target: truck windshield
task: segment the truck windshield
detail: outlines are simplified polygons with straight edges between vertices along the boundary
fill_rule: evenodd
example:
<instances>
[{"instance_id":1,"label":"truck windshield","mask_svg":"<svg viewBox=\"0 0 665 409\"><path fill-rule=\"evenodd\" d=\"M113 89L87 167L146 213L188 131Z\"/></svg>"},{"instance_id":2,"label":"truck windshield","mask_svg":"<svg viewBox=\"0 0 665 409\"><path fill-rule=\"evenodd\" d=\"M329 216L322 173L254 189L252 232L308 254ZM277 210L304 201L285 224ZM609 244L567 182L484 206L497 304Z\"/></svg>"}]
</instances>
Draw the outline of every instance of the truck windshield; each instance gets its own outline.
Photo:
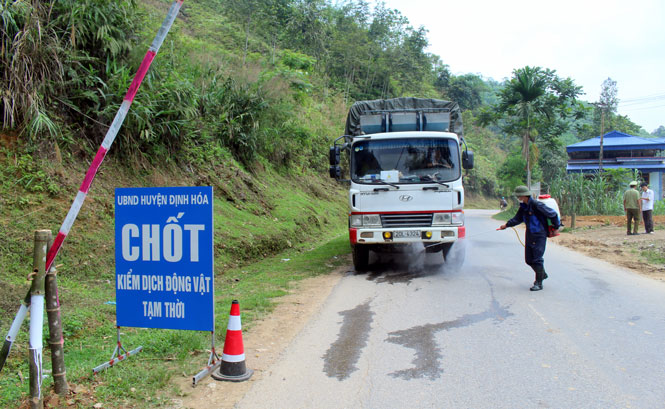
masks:
<instances>
[{"instance_id":1,"label":"truck windshield","mask_svg":"<svg viewBox=\"0 0 665 409\"><path fill-rule=\"evenodd\" d=\"M437 139L431 138L406 138L402 139L376 140L365 140L357 142L352 146L351 163L351 174L353 182L362 183L375 183L379 181L394 183L429 183L454 181L461 176L458 145L454 139L446 138Z\"/></svg>"}]
</instances>

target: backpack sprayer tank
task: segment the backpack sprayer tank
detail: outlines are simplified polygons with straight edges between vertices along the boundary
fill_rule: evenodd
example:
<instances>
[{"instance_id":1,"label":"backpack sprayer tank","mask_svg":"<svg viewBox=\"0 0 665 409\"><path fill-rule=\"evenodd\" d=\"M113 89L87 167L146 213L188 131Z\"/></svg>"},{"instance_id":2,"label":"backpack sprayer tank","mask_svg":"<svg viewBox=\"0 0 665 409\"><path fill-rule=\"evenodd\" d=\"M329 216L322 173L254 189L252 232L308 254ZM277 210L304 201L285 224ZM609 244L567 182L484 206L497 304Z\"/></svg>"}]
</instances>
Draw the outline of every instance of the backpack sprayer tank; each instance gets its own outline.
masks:
<instances>
[{"instance_id":1,"label":"backpack sprayer tank","mask_svg":"<svg viewBox=\"0 0 665 409\"><path fill-rule=\"evenodd\" d=\"M546 205L556 212L560 220L561 220L561 216L557 201L548 194L538 195L538 200ZM548 218L548 237L554 237L559 235L560 233L554 229L552 225L550 220Z\"/></svg>"}]
</instances>

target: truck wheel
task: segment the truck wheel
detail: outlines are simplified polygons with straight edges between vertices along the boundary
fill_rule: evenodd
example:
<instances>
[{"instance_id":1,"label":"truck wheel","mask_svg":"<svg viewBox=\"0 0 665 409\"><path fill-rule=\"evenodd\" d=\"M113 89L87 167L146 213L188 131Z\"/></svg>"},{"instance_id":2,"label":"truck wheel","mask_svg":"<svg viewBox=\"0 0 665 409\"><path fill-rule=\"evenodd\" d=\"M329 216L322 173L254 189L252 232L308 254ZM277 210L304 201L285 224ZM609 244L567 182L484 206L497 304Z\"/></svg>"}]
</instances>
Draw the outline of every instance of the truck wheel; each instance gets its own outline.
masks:
<instances>
[{"instance_id":1,"label":"truck wheel","mask_svg":"<svg viewBox=\"0 0 665 409\"><path fill-rule=\"evenodd\" d=\"M442 257L444 262L448 260L451 249L453 245L453 243L444 243L442 247Z\"/></svg>"},{"instance_id":2,"label":"truck wheel","mask_svg":"<svg viewBox=\"0 0 665 409\"><path fill-rule=\"evenodd\" d=\"M354 267L356 271L366 271L368 267L369 257L369 250L366 246L362 245L354 245L352 248L352 255Z\"/></svg>"},{"instance_id":3,"label":"truck wheel","mask_svg":"<svg viewBox=\"0 0 665 409\"><path fill-rule=\"evenodd\" d=\"M464 263L465 259L466 247L464 241L458 241L454 243L450 243L445 245L442 251L445 264L454 268L455 269L460 268Z\"/></svg>"}]
</instances>

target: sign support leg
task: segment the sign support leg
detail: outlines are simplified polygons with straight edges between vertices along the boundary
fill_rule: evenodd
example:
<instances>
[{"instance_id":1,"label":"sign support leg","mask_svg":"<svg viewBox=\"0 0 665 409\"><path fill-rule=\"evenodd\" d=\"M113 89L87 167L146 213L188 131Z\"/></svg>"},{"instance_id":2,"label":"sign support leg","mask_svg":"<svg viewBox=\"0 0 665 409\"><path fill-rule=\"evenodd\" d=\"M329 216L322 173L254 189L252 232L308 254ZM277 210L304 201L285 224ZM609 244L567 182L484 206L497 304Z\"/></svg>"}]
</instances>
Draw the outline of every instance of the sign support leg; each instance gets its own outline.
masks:
<instances>
[{"instance_id":1,"label":"sign support leg","mask_svg":"<svg viewBox=\"0 0 665 409\"><path fill-rule=\"evenodd\" d=\"M93 369L93 374L97 374L103 370L109 368L115 364L132 356L136 354L141 351L143 347L141 345L135 349L128 352L126 350L122 345L120 337L120 327L116 327L117 329L117 344L110 360L94 368Z\"/></svg>"},{"instance_id":2,"label":"sign support leg","mask_svg":"<svg viewBox=\"0 0 665 409\"><path fill-rule=\"evenodd\" d=\"M193 378L193 382L192 386L196 386L202 379L209 375L213 372L219 367L221 363L221 359L217 354L215 350L215 334L213 330L212 332L211 349L211 353L209 357L207 366L204 368L197 374Z\"/></svg>"}]
</instances>

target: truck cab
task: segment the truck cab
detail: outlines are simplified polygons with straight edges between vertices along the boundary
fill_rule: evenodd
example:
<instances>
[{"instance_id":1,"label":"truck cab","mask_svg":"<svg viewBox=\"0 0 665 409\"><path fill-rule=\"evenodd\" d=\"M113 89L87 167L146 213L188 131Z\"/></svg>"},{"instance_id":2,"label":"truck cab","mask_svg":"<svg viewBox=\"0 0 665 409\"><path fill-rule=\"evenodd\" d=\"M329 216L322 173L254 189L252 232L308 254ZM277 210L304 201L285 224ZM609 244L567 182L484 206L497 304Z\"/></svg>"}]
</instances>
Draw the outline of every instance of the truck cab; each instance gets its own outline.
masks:
<instances>
[{"instance_id":1,"label":"truck cab","mask_svg":"<svg viewBox=\"0 0 665 409\"><path fill-rule=\"evenodd\" d=\"M462 182L462 168L473 168L473 153L462 147L460 111L456 104L447 101L410 98L388 100L363 101L352 106L347 121L346 135L338 138L330 151L330 175L341 179L340 155L343 151L349 154L349 235L355 269L359 271L367 269L370 251L381 252L399 252L413 246L423 246L426 252L441 252L445 260L454 242L465 237L464 214L464 188Z\"/></svg>"}]
</instances>

